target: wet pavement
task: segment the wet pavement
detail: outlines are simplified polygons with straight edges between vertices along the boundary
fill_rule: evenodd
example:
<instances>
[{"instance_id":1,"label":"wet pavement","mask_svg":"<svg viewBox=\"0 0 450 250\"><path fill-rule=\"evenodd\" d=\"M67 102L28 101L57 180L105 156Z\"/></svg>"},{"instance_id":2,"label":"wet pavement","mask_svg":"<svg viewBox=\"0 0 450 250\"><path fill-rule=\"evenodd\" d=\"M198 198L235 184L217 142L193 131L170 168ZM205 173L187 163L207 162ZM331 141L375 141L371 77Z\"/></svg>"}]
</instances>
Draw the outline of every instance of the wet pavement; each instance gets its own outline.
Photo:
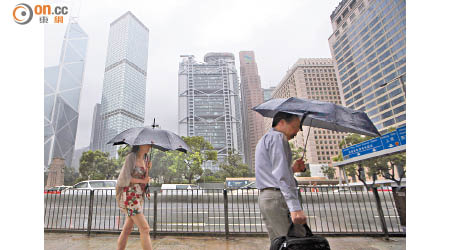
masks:
<instances>
[{"instance_id":1,"label":"wet pavement","mask_svg":"<svg viewBox=\"0 0 450 250\"><path fill-rule=\"evenodd\" d=\"M158 236L156 239L152 239L153 250L170 250L174 249L179 250L198 249L205 250L209 249L220 250L258 250L269 249L270 244L268 238L262 237L234 237L227 240L223 237L189 236L180 237L174 236ZM107 250L116 249L116 245L118 234L91 234L91 237L84 234L62 233L44 233L45 250L76 250L80 249L87 250ZM394 237L387 241L379 237L327 237L332 250L402 250L406 249L406 238ZM139 235L131 235L128 240L127 247L128 250L141 250L139 239Z\"/></svg>"}]
</instances>

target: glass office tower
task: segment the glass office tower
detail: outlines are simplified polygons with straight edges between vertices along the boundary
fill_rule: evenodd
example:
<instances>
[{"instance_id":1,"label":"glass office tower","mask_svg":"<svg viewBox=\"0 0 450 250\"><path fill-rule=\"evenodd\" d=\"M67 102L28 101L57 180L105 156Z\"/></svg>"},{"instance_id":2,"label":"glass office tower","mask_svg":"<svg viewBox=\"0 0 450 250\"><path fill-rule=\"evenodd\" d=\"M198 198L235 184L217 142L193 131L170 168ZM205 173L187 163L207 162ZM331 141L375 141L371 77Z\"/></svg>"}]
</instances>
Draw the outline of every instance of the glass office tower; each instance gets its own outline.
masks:
<instances>
[{"instance_id":1,"label":"glass office tower","mask_svg":"<svg viewBox=\"0 0 450 250\"><path fill-rule=\"evenodd\" d=\"M101 122L100 137L97 144L94 148L108 153L115 158L117 155L117 147L110 144L106 144L110 139L119 133L129 128L134 127L143 126L145 113L145 103L148 49L149 29L130 12L128 12L123 15L110 24L110 29L107 54L104 77L101 105Z\"/></svg>"},{"instance_id":2,"label":"glass office tower","mask_svg":"<svg viewBox=\"0 0 450 250\"><path fill-rule=\"evenodd\" d=\"M48 167L54 158L63 158L66 166L71 166L72 159L77 131L80 94L82 89L87 45L88 41L88 36L75 20L71 20L67 27L62 47L58 66L45 67L44 72L44 166Z\"/></svg>"},{"instance_id":3,"label":"glass office tower","mask_svg":"<svg viewBox=\"0 0 450 250\"><path fill-rule=\"evenodd\" d=\"M329 43L337 74L342 97L345 105L351 108L365 111L381 133L392 127L403 126L406 122L406 21L405 0L343 0L333 12L330 18L333 26L333 33L329 39Z\"/></svg>"}]
</instances>

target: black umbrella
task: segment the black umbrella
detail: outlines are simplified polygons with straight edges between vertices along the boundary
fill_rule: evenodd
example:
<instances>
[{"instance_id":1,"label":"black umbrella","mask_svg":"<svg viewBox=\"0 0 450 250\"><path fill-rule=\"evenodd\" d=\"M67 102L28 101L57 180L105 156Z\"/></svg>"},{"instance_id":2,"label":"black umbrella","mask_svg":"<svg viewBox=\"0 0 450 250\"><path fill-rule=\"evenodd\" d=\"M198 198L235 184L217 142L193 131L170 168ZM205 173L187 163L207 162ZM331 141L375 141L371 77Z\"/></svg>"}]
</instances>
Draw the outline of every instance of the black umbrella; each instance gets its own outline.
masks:
<instances>
[{"instance_id":1,"label":"black umbrella","mask_svg":"<svg viewBox=\"0 0 450 250\"><path fill-rule=\"evenodd\" d=\"M107 144L113 143L113 145L117 145L126 144L135 146L136 145L151 145L153 150L153 147L163 151L173 150L177 150L185 153L191 151L188 145L184 141L181 137L170 131L161 129L155 129L155 125L151 125L153 126L137 127L128 129L120 133L110 140Z\"/></svg>"},{"instance_id":2,"label":"black umbrella","mask_svg":"<svg viewBox=\"0 0 450 250\"><path fill-rule=\"evenodd\" d=\"M281 112L294 114L299 116L301 120L301 126L304 124L312 127L328 129L333 131L355 133L373 137L382 136L369 118L365 112L348 108L332 103L300 98L292 97L287 99L282 98L278 99L272 99L257 106L251 109L266 117L274 117L276 113Z\"/></svg>"},{"instance_id":3,"label":"black umbrella","mask_svg":"<svg viewBox=\"0 0 450 250\"><path fill-rule=\"evenodd\" d=\"M339 132L344 132L355 133L375 137L381 135L365 112L348 108L332 103L314 100L292 97L285 99L286 98L272 99L252 108L255 111L266 117L274 117L276 113L281 112L294 114L299 116L301 121L300 126L301 131L304 124L310 127L322 128ZM307 144L309 132L306 141Z\"/></svg>"},{"instance_id":4,"label":"black umbrella","mask_svg":"<svg viewBox=\"0 0 450 250\"><path fill-rule=\"evenodd\" d=\"M153 147L163 151L173 150L177 150L186 153L191 151L188 145L184 141L181 137L170 131L161 129L156 129L155 118L152 126L138 127L128 129L120 133L110 140L107 144L113 143L113 145L117 145L126 144L135 146L140 145L151 145L152 147L150 153L150 162L151 160ZM145 188L145 192L148 193L149 191L149 184L147 184Z\"/></svg>"}]
</instances>

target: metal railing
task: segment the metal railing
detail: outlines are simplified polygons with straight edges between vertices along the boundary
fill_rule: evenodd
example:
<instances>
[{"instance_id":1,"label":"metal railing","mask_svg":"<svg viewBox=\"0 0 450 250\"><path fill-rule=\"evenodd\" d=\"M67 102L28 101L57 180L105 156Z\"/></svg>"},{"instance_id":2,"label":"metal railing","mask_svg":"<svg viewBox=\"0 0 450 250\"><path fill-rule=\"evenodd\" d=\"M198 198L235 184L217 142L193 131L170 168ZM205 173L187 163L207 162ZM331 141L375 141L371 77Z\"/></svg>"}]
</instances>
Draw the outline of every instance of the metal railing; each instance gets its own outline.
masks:
<instances>
[{"instance_id":1,"label":"metal railing","mask_svg":"<svg viewBox=\"0 0 450 250\"><path fill-rule=\"evenodd\" d=\"M266 234L266 229L261 216L258 203L259 189L191 189L189 190L162 190L153 192L149 200L145 199L143 206L144 213L151 228L151 234L204 234L237 235L249 235ZM300 186L299 191L302 207L307 217L307 221L312 231L319 234L334 235L404 235L393 198L392 191L386 187L378 189L379 200L375 198L375 194L360 187L345 191L340 190L335 186L318 187L314 186ZM44 221L46 231L85 232L117 232L121 230L126 217L117 207L114 190L69 190L60 194L45 194L45 208Z\"/></svg>"}]
</instances>

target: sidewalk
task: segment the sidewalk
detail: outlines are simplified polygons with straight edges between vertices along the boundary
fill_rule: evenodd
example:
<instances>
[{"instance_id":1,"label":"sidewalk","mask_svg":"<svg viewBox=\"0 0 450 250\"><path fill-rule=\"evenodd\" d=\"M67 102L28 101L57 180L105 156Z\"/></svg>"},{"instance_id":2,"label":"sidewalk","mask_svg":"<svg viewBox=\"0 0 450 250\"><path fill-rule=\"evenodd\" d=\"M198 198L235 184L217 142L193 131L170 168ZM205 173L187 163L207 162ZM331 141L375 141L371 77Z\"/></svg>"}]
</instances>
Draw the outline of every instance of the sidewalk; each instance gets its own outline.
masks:
<instances>
[{"instance_id":1,"label":"sidewalk","mask_svg":"<svg viewBox=\"0 0 450 250\"><path fill-rule=\"evenodd\" d=\"M228 240L221 237L191 237L161 236L152 241L153 249L156 250L173 250L171 249L181 250L196 249L207 250L211 249L216 250L260 250L269 249L269 243L268 238L260 237L235 237ZM45 250L109 250L116 249L116 244L118 235L106 234L94 234L89 237L84 234L56 233L44 233ZM406 238L393 237L388 242L381 238L361 237L327 237L332 250L402 250L406 249ZM138 235L130 235L126 250L139 250L141 249Z\"/></svg>"}]
</instances>

